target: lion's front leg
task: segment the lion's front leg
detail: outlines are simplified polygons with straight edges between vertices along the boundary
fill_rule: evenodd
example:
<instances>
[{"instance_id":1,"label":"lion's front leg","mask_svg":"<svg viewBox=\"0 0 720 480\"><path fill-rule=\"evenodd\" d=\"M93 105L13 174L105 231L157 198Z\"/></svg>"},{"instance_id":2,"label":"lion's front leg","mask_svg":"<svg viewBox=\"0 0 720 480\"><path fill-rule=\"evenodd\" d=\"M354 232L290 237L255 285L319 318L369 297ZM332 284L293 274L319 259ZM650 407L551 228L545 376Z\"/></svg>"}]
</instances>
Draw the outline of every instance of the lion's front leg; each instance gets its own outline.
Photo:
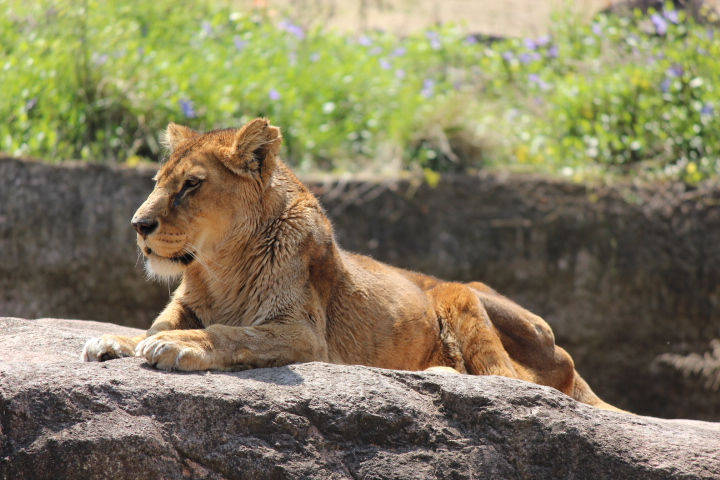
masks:
<instances>
[{"instance_id":1,"label":"lion's front leg","mask_svg":"<svg viewBox=\"0 0 720 480\"><path fill-rule=\"evenodd\" d=\"M102 361L136 355L136 347L144 339L160 331L187 328L197 328L198 324L202 325L192 311L185 305L178 301L172 300L156 319L151 327L147 332L132 338L118 335L106 335L88 340L80 357L82 361ZM177 291L181 292L182 284Z\"/></svg>"},{"instance_id":2,"label":"lion's front leg","mask_svg":"<svg viewBox=\"0 0 720 480\"><path fill-rule=\"evenodd\" d=\"M81 360L87 362L103 361L125 357L135 356L135 349L138 343L144 339L147 335L143 334L132 338L123 336L106 334L99 337L93 338L87 341L83 349L81 356Z\"/></svg>"},{"instance_id":3,"label":"lion's front leg","mask_svg":"<svg viewBox=\"0 0 720 480\"><path fill-rule=\"evenodd\" d=\"M221 325L212 325L205 329L164 331L148 337L136 346L136 355L144 357L152 365L164 370L196 371L201 370L236 370L239 366L261 367L281 366L296 362L315 361L327 361L327 348L324 339L317 335L313 329L303 324L287 324L275 325L271 324L257 327L233 327Z\"/></svg>"},{"instance_id":4,"label":"lion's front leg","mask_svg":"<svg viewBox=\"0 0 720 480\"><path fill-rule=\"evenodd\" d=\"M164 370L182 370L186 371L201 370L216 368L220 361L210 335L206 330L171 330L154 334L138 344L135 350L137 356L144 357L151 365Z\"/></svg>"}]
</instances>

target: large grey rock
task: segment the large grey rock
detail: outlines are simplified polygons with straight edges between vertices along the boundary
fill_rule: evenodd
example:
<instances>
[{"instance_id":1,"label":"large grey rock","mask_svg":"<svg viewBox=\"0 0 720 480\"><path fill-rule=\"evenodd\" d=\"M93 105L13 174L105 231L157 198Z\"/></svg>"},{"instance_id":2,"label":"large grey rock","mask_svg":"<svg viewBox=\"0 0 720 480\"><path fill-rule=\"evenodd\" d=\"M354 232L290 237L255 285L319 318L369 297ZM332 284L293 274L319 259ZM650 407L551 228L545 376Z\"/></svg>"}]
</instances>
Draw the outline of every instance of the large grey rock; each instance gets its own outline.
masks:
<instances>
[{"instance_id":1,"label":"large grey rock","mask_svg":"<svg viewBox=\"0 0 720 480\"><path fill-rule=\"evenodd\" d=\"M553 329L558 343L572 355L578 370L601 398L622 408L654 416L720 420L720 402L712 368L684 369L682 358L694 354L702 357L710 348L710 341L720 338L720 183L691 188L681 184L591 186L535 177L482 172L477 175L444 175L436 188L418 182L387 179L304 178L321 199L333 221L339 243L348 250L371 255L377 259L451 280L481 280L546 319ZM151 190L153 170L87 164L53 165L0 157L0 315L33 318L46 316L93 319L146 329L167 301L171 287L145 281L129 219Z\"/></svg>"},{"instance_id":2,"label":"large grey rock","mask_svg":"<svg viewBox=\"0 0 720 480\"><path fill-rule=\"evenodd\" d=\"M362 367L311 363L233 373L169 373L155 370L136 357L100 363L81 363L77 357L85 340L102 332L133 334L132 329L93 322L48 319L33 321L5 318L0 319L0 478L166 479L179 478L275 479L292 478L325 479L362 478L373 479L550 478L555 479L664 478L720 478L720 425L704 422L663 420L598 410L576 402L550 388L499 377L477 377L394 371Z\"/></svg>"}]
</instances>

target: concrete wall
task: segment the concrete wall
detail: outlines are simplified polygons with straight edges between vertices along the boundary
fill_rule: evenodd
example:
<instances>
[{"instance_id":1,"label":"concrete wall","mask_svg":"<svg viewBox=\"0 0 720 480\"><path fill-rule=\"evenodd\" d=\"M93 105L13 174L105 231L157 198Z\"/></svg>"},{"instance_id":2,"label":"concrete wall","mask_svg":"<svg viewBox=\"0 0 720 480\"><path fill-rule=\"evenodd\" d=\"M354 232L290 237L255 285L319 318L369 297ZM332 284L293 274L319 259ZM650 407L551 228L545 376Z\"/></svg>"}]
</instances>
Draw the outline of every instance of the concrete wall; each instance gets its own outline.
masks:
<instances>
[{"instance_id":1,"label":"concrete wall","mask_svg":"<svg viewBox=\"0 0 720 480\"><path fill-rule=\"evenodd\" d=\"M574 356L578 370L604 400L635 412L661 416L720 420L720 403L699 375L685 377L679 370L656 360L663 353L707 352L710 340L720 337L720 185L691 190L679 185L592 187L533 177L484 173L478 176L444 176L437 188L405 181L342 181L337 178L306 178L332 217L340 245L349 250L368 254L381 261L450 279L483 281L545 318L555 330L557 342ZM172 286L146 282L129 222L133 213L151 190L154 171L82 164L57 166L0 158L0 315L33 318L45 316L102 320L145 329L166 302Z\"/></svg>"}]
</instances>

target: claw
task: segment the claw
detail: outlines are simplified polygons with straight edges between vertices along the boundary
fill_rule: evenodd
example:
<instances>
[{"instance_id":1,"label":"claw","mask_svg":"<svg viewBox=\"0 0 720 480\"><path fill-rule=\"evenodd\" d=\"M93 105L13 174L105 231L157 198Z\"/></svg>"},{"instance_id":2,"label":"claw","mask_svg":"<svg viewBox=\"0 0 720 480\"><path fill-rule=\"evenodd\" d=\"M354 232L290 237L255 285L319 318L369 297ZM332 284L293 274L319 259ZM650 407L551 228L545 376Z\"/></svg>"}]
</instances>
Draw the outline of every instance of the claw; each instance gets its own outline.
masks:
<instances>
[{"instance_id":1,"label":"claw","mask_svg":"<svg viewBox=\"0 0 720 480\"><path fill-rule=\"evenodd\" d=\"M153 363L157 364L159 360L159 357L163 355L168 349L169 348L167 344L163 345L158 348L153 352L152 359Z\"/></svg>"},{"instance_id":2,"label":"claw","mask_svg":"<svg viewBox=\"0 0 720 480\"><path fill-rule=\"evenodd\" d=\"M102 362L115 359L118 358L108 352L102 354L99 360L101 362Z\"/></svg>"}]
</instances>

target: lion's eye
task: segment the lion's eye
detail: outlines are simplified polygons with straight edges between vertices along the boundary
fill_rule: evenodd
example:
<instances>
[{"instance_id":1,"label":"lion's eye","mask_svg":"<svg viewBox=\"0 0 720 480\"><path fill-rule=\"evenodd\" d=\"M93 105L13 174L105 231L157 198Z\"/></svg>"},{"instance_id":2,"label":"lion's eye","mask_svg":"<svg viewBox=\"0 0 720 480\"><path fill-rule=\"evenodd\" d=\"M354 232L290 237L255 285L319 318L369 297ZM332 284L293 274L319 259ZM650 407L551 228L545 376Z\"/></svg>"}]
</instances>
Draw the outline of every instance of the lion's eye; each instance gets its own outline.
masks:
<instances>
[{"instance_id":1,"label":"lion's eye","mask_svg":"<svg viewBox=\"0 0 720 480\"><path fill-rule=\"evenodd\" d=\"M185 182L183 186L183 190L189 191L190 190L198 187L200 184L202 180L196 177L189 177Z\"/></svg>"},{"instance_id":2,"label":"lion's eye","mask_svg":"<svg viewBox=\"0 0 720 480\"><path fill-rule=\"evenodd\" d=\"M179 206L183 200L186 195L190 192L197 189L200 185L202 183L202 179L195 177L188 177L185 181L182 188L176 196L172 206L176 207Z\"/></svg>"}]
</instances>

